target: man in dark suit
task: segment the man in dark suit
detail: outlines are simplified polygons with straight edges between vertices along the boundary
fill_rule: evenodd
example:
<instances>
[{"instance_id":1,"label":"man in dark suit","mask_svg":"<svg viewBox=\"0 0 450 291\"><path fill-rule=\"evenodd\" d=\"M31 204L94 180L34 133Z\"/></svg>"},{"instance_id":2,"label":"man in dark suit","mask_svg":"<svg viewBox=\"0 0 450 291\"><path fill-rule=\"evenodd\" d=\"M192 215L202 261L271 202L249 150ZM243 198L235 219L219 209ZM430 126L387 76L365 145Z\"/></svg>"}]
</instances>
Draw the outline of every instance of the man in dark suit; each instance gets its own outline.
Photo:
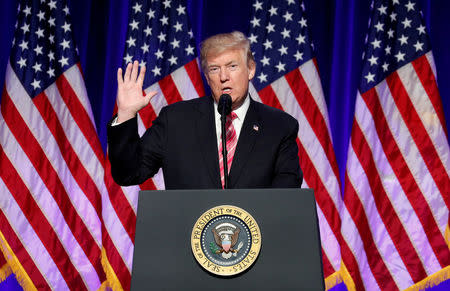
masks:
<instances>
[{"instance_id":1,"label":"man in dark suit","mask_svg":"<svg viewBox=\"0 0 450 291\"><path fill-rule=\"evenodd\" d=\"M248 93L249 81L254 77L256 65L251 52L248 40L240 31L213 36L203 42L201 50L201 66L213 95L176 103L163 108L153 124L140 139L138 133L136 115L138 111L147 105L156 92L152 92L143 97L142 88L145 72L145 66L140 69L137 62L128 65L122 78L122 69L118 69L118 115L108 126L108 142L112 176L117 183L123 185L139 184L151 177L162 167L166 189L202 189L223 187L223 172L221 152L221 139L220 116L217 110L217 102L222 94L230 94L232 101L232 112L228 117L226 133L229 138L226 146L229 153L229 177L228 188L236 188L301 187L302 173L299 165L297 144L298 122L288 114L252 100Z\"/></svg>"}]
</instances>

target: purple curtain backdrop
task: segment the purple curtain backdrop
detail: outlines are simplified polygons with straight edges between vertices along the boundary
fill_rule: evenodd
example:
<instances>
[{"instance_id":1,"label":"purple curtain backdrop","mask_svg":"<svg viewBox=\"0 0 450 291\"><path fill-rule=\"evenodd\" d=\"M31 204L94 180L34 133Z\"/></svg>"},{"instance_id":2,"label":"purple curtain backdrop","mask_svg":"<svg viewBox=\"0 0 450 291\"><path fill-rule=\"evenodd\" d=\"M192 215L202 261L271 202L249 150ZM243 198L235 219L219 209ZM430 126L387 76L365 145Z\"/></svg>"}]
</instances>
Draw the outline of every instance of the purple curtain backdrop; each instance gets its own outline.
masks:
<instances>
[{"instance_id":1,"label":"purple curtain backdrop","mask_svg":"<svg viewBox=\"0 0 450 291\"><path fill-rule=\"evenodd\" d=\"M353 116L356 93L360 77L361 58L370 10L370 0L304 0L325 96L327 102L333 140L341 176L345 174L345 166ZM128 0L68 0L72 18L72 30L78 47L87 89L93 110L97 129L103 148L106 149L106 124L111 117L114 105L116 92L116 69L121 65L128 20ZM187 8L194 34L198 43L213 34L235 30L248 31L252 1L232 0L188 0ZM438 76L438 82L448 128L450 119L450 54L450 39L447 34L450 23L450 1L442 0L419 0L431 40ZM13 35L18 1L14 0L0 1L0 82L4 85L4 77ZM13 276L0 285L0 290L22 290ZM450 290L450 280L428 290ZM332 289L345 290L342 284Z\"/></svg>"}]
</instances>

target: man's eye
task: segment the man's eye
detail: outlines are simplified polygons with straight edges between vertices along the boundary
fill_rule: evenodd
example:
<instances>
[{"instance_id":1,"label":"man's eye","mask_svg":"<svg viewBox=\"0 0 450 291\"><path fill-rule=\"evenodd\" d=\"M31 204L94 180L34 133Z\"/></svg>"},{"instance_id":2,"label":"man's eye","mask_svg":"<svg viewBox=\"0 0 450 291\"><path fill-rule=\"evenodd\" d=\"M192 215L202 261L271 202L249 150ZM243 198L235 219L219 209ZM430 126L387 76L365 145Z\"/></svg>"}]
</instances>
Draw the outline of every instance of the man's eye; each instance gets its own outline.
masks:
<instances>
[{"instance_id":1,"label":"man's eye","mask_svg":"<svg viewBox=\"0 0 450 291\"><path fill-rule=\"evenodd\" d=\"M216 67L211 67L213 68L209 68L209 73L217 73L218 72L218 68Z\"/></svg>"}]
</instances>

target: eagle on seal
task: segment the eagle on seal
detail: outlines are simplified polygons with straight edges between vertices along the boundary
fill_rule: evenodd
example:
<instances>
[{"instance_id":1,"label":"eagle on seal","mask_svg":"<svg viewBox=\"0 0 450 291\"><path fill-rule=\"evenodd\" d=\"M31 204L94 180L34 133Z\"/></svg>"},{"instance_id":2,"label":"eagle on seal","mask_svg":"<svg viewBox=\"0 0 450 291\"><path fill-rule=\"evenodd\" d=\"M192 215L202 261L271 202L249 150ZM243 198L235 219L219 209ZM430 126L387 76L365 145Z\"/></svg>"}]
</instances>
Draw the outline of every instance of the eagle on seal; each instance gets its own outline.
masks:
<instances>
[{"instance_id":1,"label":"eagle on seal","mask_svg":"<svg viewBox=\"0 0 450 291\"><path fill-rule=\"evenodd\" d=\"M229 258L234 253L238 253L240 248L234 249L239 237L240 228L230 223L223 223L212 229L212 231L216 245L220 248L214 253L221 254L225 258Z\"/></svg>"}]
</instances>

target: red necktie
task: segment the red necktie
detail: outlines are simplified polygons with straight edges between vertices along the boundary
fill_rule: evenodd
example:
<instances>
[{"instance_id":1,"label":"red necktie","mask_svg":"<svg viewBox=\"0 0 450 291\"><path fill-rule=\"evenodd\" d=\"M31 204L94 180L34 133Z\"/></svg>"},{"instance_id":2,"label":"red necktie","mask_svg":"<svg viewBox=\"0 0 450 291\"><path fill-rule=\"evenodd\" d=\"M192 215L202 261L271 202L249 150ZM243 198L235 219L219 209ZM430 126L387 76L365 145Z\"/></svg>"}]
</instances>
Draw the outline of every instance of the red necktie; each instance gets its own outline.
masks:
<instances>
[{"instance_id":1,"label":"red necktie","mask_svg":"<svg viewBox=\"0 0 450 291\"><path fill-rule=\"evenodd\" d=\"M226 125L225 123L227 141L226 145L227 151L227 161L228 171L229 173L231 167L237 143L237 137L235 129L232 123L232 121L238 116L233 112L231 112L231 114L227 116L226 121ZM224 188L224 170L223 163L222 146L222 142L220 139L219 148L219 160L220 172L221 176L222 188Z\"/></svg>"}]
</instances>

